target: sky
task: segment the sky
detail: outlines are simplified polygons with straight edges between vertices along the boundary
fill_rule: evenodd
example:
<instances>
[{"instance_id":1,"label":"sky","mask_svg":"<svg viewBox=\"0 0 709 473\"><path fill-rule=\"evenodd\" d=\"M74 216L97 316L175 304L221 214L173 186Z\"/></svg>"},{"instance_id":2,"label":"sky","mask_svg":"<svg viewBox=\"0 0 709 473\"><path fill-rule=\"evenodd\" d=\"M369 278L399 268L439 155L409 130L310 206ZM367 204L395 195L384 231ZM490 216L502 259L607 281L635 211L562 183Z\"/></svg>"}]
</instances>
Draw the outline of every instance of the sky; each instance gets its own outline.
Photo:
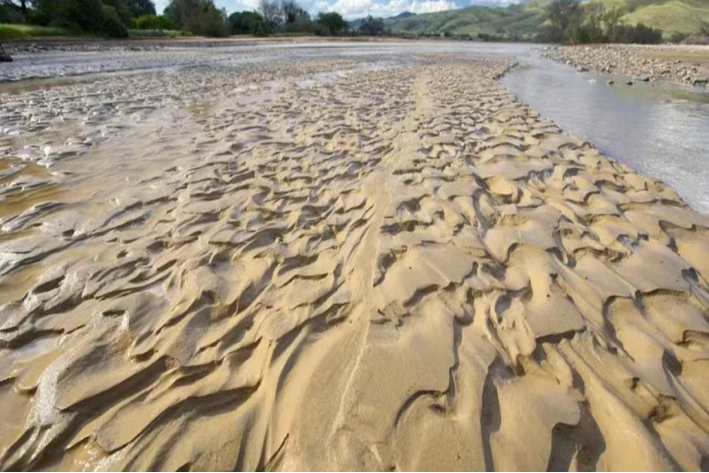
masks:
<instances>
[{"instance_id":1,"label":"sky","mask_svg":"<svg viewBox=\"0 0 709 473\"><path fill-rule=\"evenodd\" d=\"M364 17L370 14L376 17L390 17L406 11L418 13L434 12L459 8L482 2L481 0L299 0L298 3L312 14L316 14L319 12L336 11L342 14L348 20ZM228 13L245 10L256 10L261 0L215 0L216 6L226 9ZM483 0L487 4L498 3L501 7L520 0ZM157 12L161 12L170 0L155 0Z\"/></svg>"}]
</instances>

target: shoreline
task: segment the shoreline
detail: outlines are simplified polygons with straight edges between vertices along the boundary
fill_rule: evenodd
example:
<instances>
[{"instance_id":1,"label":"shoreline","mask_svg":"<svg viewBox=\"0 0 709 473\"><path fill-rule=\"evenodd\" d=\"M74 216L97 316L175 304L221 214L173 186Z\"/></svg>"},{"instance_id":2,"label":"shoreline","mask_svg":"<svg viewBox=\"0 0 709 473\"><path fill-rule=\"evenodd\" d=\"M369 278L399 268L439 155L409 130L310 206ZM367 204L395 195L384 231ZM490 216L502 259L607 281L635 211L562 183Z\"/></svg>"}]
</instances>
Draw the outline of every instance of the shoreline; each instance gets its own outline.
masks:
<instances>
[{"instance_id":1,"label":"shoreline","mask_svg":"<svg viewBox=\"0 0 709 473\"><path fill-rule=\"evenodd\" d=\"M598 73L621 74L632 78L632 82L643 82L666 81L678 84L702 87L709 87L709 46L685 45L659 46L625 45L612 44L608 45L546 46L539 51L542 56L574 67L580 70L591 70Z\"/></svg>"},{"instance_id":2,"label":"shoreline","mask_svg":"<svg viewBox=\"0 0 709 473\"><path fill-rule=\"evenodd\" d=\"M127 75L4 96L0 111L7 132L0 146L0 308L0 410L6 420L0 436L0 468L4 469L225 470L697 470L709 451L709 396L706 389L709 354L709 217L690 210L673 189L603 155L589 143L568 134L515 97L499 80L514 66L509 59L460 52L407 54L396 64L376 55L253 62L239 68L185 69L178 74Z\"/></svg>"}]
</instances>

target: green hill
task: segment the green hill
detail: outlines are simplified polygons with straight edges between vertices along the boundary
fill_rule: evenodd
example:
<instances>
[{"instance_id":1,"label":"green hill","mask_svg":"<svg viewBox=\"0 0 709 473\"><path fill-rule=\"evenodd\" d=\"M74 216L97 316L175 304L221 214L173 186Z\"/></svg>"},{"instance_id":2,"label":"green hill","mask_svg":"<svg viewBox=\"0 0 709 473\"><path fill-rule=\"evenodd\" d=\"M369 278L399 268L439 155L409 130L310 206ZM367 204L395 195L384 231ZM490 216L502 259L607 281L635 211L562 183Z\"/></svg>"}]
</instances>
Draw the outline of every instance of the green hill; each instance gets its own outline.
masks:
<instances>
[{"instance_id":1,"label":"green hill","mask_svg":"<svg viewBox=\"0 0 709 473\"><path fill-rule=\"evenodd\" d=\"M511 36L530 36L536 33L537 28L544 20L544 10L533 5L512 5L505 8L500 8L481 6L473 6L465 8L434 13L420 14L386 23L395 32L402 32L418 34L447 34L460 35L467 34L475 36L481 33L485 34Z\"/></svg>"},{"instance_id":2,"label":"green hill","mask_svg":"<svg viewBox=\"0 0 709 473\"><path fill-rule=\"evenodd\" d=\"M404 18L388 19L385 24L394 32L416 34L436 34L469 35L476 36L482 34L510 37L514 36L527 37L534 35L539 27L544 21L544 12L550 0L531 0L523 4L500 8L481 6L473 6L462 9L408 16ZM666 38L675 33L693 34L699 32L702 22L709 23L709 0L600 0L609 7L618 7L627 12L623 17L624 22L632 25L640 23L662 30Z\"/></svg>"},{"instance_id":3,"label":"green hill","mask_svg":"<svg viewBox=\"0 0 709 473\"><path fill-rule=\"evenodd\" d=\"M695 2L674 0L671 1L653 4L642 7L624 16L624 19L630 24L642 23L646 25L663 30L664 36L669 36L675 33L693 34L699 32L702 22L709 23L709 0L702 2ZM704 2L704 6L699 4Z\"/></svg>"}]
</instances>

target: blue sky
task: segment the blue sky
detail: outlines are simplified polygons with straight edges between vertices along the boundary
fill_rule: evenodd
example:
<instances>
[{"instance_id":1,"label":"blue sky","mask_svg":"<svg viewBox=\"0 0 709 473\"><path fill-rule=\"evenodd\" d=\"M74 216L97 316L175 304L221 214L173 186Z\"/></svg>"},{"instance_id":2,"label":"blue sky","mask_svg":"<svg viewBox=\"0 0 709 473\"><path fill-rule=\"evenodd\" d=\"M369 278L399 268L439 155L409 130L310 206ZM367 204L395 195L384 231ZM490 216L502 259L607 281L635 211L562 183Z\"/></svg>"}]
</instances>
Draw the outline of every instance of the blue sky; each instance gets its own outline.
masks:
<instances>
[{"instance_id":1,"label":"blue sky","mask_svg":"<svg viewBox=\"0 0 709 473\"><path fill-rule=\"evenodd\" d=\"M416 13L433 12L463 7L480 2L480 0L299 0L301 5L313 14L323 11L338 11L348 19L360 18L369 14L383 17L392 16L405 11L410 11ZM236 11L257 9L260 0L215 0L216 5L224 8L230 13ZM516 3L520 0L486 0L486 3L497 3L501 5L506 5L510 3ZM169 0L155 0L158 12L162 12Z\"/></svg>"}]
</instances>

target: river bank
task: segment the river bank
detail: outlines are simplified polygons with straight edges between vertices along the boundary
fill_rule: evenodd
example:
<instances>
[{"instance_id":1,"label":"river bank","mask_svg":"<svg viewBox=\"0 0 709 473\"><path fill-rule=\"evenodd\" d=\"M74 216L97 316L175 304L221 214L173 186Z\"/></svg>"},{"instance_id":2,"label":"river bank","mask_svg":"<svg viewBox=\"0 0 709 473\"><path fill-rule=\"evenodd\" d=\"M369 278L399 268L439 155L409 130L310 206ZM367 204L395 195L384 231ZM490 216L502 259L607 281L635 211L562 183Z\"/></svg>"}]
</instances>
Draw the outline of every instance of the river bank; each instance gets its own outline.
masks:
<instances>
[{"instance_id":1,"label":"river bank","mask_svg":"<svg viewBox=\"0 0 709 473\"><path fill-rule=\"evenodd\" d=\"M678 45L668 46L613 45L548 46L541 49L542 56L585 70L591 70L602 73L627 75L635 81L669 81L677 83L706 87L709 83L709 46L682 46Z\"/></svg>"}]
</instances>

